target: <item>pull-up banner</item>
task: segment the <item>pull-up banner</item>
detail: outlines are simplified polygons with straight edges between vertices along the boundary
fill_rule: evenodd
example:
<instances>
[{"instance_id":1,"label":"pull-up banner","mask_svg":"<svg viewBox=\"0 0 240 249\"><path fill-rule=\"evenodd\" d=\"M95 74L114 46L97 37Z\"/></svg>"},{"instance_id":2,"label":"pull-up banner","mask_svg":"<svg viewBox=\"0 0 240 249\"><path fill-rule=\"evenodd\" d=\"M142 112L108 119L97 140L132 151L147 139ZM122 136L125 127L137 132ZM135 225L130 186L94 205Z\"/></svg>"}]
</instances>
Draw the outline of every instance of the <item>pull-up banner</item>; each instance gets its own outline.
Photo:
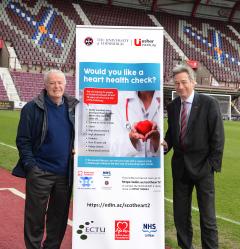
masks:
<instances>
[{"instance_id":1,"label":"pull-up banner","mask_svg":"<svg viewBox=\"0 0 240 249\"><path fill-rule=\"evenodd\" d=\"M163 29L155 27L77 26L76 31L76 97L81 101L76 111L76 136L75 140L76 150L74 166L73 241L72 249L132 249L136 248L141 249L149 248L154 249L163 249L165 237L164 232L164 176L163 153L160 143L163 133Z\"/></svg>"}]
</instances>

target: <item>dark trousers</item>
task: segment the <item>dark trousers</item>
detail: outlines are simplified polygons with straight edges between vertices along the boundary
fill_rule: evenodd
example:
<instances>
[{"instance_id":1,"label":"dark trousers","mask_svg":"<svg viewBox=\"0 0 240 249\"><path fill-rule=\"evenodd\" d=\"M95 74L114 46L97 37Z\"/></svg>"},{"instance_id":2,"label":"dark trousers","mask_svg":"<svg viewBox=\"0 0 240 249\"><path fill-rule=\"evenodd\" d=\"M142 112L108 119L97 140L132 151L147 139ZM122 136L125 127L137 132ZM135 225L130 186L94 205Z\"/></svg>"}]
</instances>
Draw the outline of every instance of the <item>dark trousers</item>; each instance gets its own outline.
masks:
<instances>
[{"instance_id":1,"label":"dark trousers","mask_svg":"<svg viewBox=\"0 0 240 249\"><path fill-rule=\"evenodd\" d=\"M33 167L28 173L26 179L26 197L25 206L24 229L24 234L25 244L27 249L59 249L64 236L67 224L69 207L71 196L71 189L65 176L61 176L48 172L42 170L37 167ZM45 225L46 223L46 238L42 245Z\"/></svg>"},{"instance_id":2,"label":"dark trousers","mask_svg":"<svg viewBox=\"0 0 240 249\"><path fill-rule=\"evenodd\" d=\"M200 216L201 239L202 247L204 249L218 249L218 235L216 222L215 207L215 196L214 177L214 173L210 173L206 176L199 180L191 180L186 172L182 179L173 179L173 196L174 218L175 225L177 232L177 237L179 246L183 249L193 249L192 242L193 233L191 217L192 192L194 187L196 188L197 198Z\"/></svg>"}]
</instances>

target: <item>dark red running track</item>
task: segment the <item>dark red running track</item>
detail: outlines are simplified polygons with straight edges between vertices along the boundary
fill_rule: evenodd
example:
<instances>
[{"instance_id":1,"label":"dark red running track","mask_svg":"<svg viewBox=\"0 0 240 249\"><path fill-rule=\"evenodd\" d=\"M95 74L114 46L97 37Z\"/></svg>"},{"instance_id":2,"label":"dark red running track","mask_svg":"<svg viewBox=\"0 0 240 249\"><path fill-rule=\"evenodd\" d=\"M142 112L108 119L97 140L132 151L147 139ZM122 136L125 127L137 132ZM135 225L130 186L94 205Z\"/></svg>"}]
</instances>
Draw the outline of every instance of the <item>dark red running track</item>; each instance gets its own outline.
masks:
<instances>
[{"instance_id":1,"label":"dark red running track","mask_svg":"<svg viewBox=\"0 0 240 249\"><path fill-rule=\"evenodd\" d=\"M21 197L11 192L8 188L13 188L19 191L24 194L25 192L25 179L20 178L12 176L9 171L0 168L0 249L23 249L25 248L23 236L23 225L24 203L25 200ZM62 244L61 249L71 249L71 226L68 225L64 240ZM3 188L7 188L6 190L2 190ZM70 217L73 212L70 212Z\"/></svg>"},{"instance_id":2,"label":"dark red running track","mask_svg":"<svg viewBox=\"0 0 240 249\"><path fill-rule=\"evenodd\" d=\"M25 179L20 178L12 176L9 171L5 170L0 167L0 249L23 249L25 248L23 236L23 225L24 203L23 194L25 194ZM61 249L71 249L71 239L72 233L71 228L68 224L66 233L62 244ZM72 209L71 207L69 219L73 220L72 219ZM12 192L18 192L21 196L19 196ZM166 249L172 249L166 246Z\"/></svg>"}]
</instances>

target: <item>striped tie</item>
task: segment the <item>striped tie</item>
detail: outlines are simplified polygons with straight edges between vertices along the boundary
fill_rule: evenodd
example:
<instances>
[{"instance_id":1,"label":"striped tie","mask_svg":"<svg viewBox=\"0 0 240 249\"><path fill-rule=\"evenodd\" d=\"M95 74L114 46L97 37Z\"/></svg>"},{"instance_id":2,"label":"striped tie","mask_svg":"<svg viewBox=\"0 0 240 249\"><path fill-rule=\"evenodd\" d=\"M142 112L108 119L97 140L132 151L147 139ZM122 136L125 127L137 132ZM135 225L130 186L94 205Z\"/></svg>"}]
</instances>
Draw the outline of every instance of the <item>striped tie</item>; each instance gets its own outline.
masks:
<instances>
[{"instance_id":1,"label":"striped tie","mask_svg":"<svg viewBox=\"0 0 240 249\"><path fill-rule=\"evenodd\" d=\"M186 133L187 123L187 111L186 102L182 102L181 118L181 123L180 138L180 143L183 147L184 143L184 138Z\"/></svg>"}]
</instances>

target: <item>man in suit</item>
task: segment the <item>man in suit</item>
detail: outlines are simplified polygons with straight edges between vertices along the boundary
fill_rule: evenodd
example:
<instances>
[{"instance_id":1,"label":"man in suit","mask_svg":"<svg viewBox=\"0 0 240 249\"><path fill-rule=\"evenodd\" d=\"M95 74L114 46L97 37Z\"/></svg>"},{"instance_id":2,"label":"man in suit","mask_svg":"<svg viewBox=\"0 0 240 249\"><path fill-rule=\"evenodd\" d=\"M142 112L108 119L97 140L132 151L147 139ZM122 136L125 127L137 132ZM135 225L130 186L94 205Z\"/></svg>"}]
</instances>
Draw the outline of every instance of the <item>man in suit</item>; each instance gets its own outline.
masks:
<instances>
[{"instance_id":1,"label":"man in suit","mask_svg":"<svg viewBox=\"0 0 240 249\"><path fill-rule=\"evenodd\" d=\"M192 240L193 233L191 219L191 205L193 188L196 188L197 197L200 215L201 239L203 249L218 249L218 236L215 211L215 201L214 172L220 172L221 168L224 144L224 131L222 118L218 102L212 97L194 92L195 83L195 75L193 70L187 66L179 65L173 69L173 73L175 88L179 96L172 101L167 107L168 117L168 128L163 145L166 153L173 147L172 163L174 220L177 233L177 237L179 246L184 249L193 249Z\"/></svg>"}]
</instances>

